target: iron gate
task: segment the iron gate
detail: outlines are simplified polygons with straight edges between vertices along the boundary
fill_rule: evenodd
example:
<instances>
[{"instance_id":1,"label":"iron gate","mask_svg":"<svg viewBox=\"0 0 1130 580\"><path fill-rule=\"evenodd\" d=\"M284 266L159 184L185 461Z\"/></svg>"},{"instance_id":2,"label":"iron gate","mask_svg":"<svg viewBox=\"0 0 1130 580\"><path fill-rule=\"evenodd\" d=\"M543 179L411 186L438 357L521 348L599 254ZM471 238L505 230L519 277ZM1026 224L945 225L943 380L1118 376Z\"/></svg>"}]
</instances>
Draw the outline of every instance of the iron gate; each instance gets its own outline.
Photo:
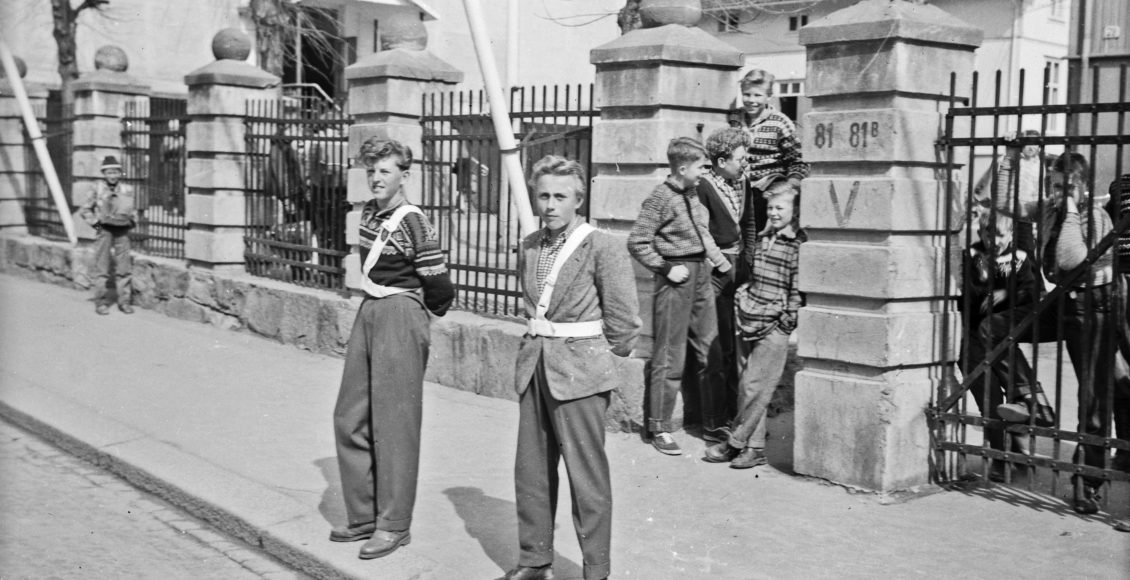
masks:
<instances>
[{"instance_id":1,"label":"iron gate","mask_svg":"<svg viewBox=\"0 0 1130 580\"><path fill-rule=\"evenodd\" d=\"M73 124L74 120L73 113L64 110L61 91L50 91L43 110L35 110L48 151L66 198L73 209L74 201L72 191ZM66 239L66 234L52 198L29 136L24 127L25 149L25 191L23 199L23 207L28 230L32 235L57 239Z\"/></svg>"},{"instance_id":2,"label":"iron gate","mask_svg":"<svg viewBox=\"0 0 1130 580\"><path fill-rule=\"evenodd\" d=\"M249 101L246 106L245 133L247 148L245 205L246 209L245 260L247 271L253 275L283 280L301 285L338 290L345 289L343 259L349 252L345 234L345 217L351 208L346 195L348 160L348 129L353 122L338 105L319 99L285 97L279 100Z\"/></svg>"},{"instance_id":3,"label":"iron gate","mask_svg":"<svg viewBox=\"0 0 1130 580\"><path fill-rule=\"evenodd\" d=\"M521 295L517 273L516 248L521 238L506 181L502 176L501 159L484 90L425 94L423 99L422 208L437 229L458 294L458 307L478 313L511 317L521 316ZM514 88L510 96L510 111L526 171L540 158L551 153L577 160L591 174L591 120L599 114L592 107L593 84L569 86ZM588 215L588 198L580 213Z\"/></svg>"},{"instance_id":4,"label":"iron gate","mask_svg":"<svg viewBox=\"0 0 1130 580\"><path fill-rule=\"evenodd\" d=\"M184 257L184 241L186 228L185 203L187 191L185 180L186 155L185 138L188 120L186 99L153 98L128 102L122 120L122 147L123 181L133 186L138 214L137 226L129 233L134 248L143 253L180 259Z\"/></svg>"},{"instance_id":5,"label":"iron gate","mask_svg":"<svg viewBox=\"0 0 1130 580\"><path fill-rule=\"evenodd\" d=\"M947 222L960 230L957 236L947 236L947 303L943 332L959 328L960 336L943 342L960 344L957 367L947 366L942 387L928 410L934 453L931 461L936 481L949 485L996 480L1058 495L1071 477L1103 482L1108 498L1111 482L1130 480L1130 374L1123 359L1130 355L1124 276L1130 275L1130 259L1114 250L1130 250L1130 178L1125 161L1130 134L1126 129L1127 71L1121 68L1117 102L1049 105L1047 88L1038 104L1025 104L1022 91L1015 106L1000 106L1000 73L996 78L994 104L977 104L978 78L973 76L970 102L957 107L957 79L951 78L951 105L940 145L944 153L947 190ZM1056 155L1067 152L1102 162L1093 166L1080 212L1103 205L1112 216L1113 232L1099 237L1093 224L1085 227L1086 259L1072 271L1050 283L1044 266L1067 216L1050 194L1058 175L1051 172ZM1012 223L1012 245L1002 247L979 241L979 229L994 235ZM978 152L989 152L992 162L982 179L973 165ZM1110 284L1103 284L1102 263L1113 254ZM1073 366L1073 358L1098 357L1093 372L1088 365ZM1093 71L1094 100L1098 101L1099 71ZM1027 262L1037 278L1024 280L1023 268ZM990 293L996 279L1007 281L997 294ZM1113 311L1103 318L1105 298L1109 296ZM1025 129L1016 136L1008 135L1009 127ZM1048 127L1067 127L1061 135ZM1043 390L1047 409L1038 404ZM1072 307L1083 310L1072 318Z\"/></svg>"}]
</instances>

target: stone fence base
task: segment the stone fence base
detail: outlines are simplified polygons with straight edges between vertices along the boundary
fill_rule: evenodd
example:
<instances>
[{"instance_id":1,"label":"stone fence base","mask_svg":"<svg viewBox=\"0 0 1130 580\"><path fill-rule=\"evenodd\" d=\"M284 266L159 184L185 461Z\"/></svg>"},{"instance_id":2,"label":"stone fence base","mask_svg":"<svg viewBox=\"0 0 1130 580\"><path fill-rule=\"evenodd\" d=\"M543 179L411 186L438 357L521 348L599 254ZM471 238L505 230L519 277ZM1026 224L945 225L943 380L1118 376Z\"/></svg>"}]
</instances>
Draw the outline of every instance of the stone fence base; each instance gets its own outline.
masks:
<instances>
[{"instance_id":1,"label":"stone fence base","mask_svg":"<svg viewBox=\"0 0 1130 580\"><path fill-rule=\"evenodd\" d=\"M179 319L205 323L226 329L250 332L320 354L343 356L361 298L345 297L323 290L310 289L241 273L201 270L185 267L184 262L134 253L133 304ZM465 312L454 311L433 320L431 350L426 379L449 387L491 397L515 400L513 378L516 356L524 326L512 321L487 318ZM0 272L81 290L90 290L88 267L92 251L89 246L72 247L68 244L20 234L0 234ZM620 371L606 421L608 430L630 432L639 431L643 422L645 360L637 358L622 359L613 356ZM770 408L770 415L791 410L793 376L797 367L793 347L787 372ZM687 420L692 423L695 405L689 404ZM676 410L677 424L683 412Z\"/></svg>"}]
</instances>

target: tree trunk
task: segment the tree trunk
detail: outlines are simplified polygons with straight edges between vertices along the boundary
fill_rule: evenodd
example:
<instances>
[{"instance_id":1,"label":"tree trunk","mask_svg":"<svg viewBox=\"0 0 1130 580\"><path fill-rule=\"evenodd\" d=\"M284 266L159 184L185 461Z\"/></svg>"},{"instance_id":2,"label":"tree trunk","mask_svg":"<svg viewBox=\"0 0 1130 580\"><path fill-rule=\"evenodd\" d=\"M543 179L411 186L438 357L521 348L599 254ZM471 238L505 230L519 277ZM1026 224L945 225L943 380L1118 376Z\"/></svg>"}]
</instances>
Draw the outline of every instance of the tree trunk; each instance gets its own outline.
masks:
<instances>
[{"instance_id":1,"label":"tree trunk","mask_svg":"<svg viewBox=\"0 0 1130 580\"><path fill-rule=\"evenodd\" d=\"M260 68L279 77L283 76L284 61L289 37L293 28L290 19L290 13L283 5L284 0L250 0L250 6L251 18L255 25L256 47Z\"/></svg>"},{"instance_id":2,"label":"tree trunk","mask_svg":"<svg viewBox=\"0 0 1130 580\"><path fill-rule=\"evenodd\" d=\"M70 0L51 0L53 21L53 35L57 43L58 71L61 78L61 87L63 110L68 114L73 111L73 104L74 98L72 84L79 76L79 72L76 55L77 51L76 31L77 27L77 11L70 6Z\"/></svg>"},{"instance_id":3,"label":"tree trunk","mask_svg":"<svg viewBox=\"0 0 1130 580\"><path fill-rule=\"evenodd\" d=\"M639 12L640 8L641 0L627 0L626 4L620 11L617 18L617 22L622 35L642 27L641 17Z\"/></svg>"}]
</instances>

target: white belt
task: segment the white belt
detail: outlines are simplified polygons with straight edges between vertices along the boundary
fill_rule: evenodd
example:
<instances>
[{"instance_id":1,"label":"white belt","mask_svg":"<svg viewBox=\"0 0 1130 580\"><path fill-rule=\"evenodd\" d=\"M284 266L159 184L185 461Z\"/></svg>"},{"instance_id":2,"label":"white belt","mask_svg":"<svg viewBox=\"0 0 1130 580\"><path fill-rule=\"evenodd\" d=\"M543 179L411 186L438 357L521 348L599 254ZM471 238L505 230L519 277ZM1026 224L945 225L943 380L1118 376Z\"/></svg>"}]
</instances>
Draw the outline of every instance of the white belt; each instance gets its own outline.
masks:
<instances>
[{"instance_id":1,"label":"white belt","mask_svg":"<svg viewBox=\"0 0 1130 580\"><path fill-rule=\"evenodd\" d=\"M527 333L533 336L538 336L558 338L566 338L600 336L603 332L602 320L569 323L553 322L543 319L529 319Z\"/></svg>"}]
</instances>

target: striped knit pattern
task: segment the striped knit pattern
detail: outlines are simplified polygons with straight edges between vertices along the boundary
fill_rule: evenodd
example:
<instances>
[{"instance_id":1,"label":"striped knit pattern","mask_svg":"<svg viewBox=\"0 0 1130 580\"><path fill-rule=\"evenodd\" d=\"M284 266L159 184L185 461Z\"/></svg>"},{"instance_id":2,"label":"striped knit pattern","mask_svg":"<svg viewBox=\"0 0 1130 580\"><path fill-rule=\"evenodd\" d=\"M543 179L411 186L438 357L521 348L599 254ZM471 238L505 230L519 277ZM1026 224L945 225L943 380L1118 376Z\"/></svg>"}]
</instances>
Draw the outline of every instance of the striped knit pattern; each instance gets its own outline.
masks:
<instances>
[{"instance_id":1,"label":"striped knit pattern","mask_svg":"<svg viewBox=\"0 0 1130 580\"><path fill-rule=\"evenodd\" d=\"M809 175L809 165L803 161L800 141L794 124L788 117L777 111L771 110L745 128L750 137L750 145L748 149L749 164L745 173L751 184L773 174L802 179Z\"/></svg>"},{"instance_id":2,"label":"striped knit pattern","mask_svg":"<svg viewBox=\"0 0 1130 580\"><path fill-rule=\"evenodd\" d=\"M442 316L450 306L455 296L435 230L424 216L416 213L408 213L403 219L389 240L369 275L370 280L379 285L400 288L423 289L426 307L433 313ZM360 235L361 263L365 262L374 242L383 230L381 226L403 202L382 210L378 208L375 200L371 200L363 206L359 231Z\"/></svg>"},{"instance_id":3,"label":"striped knit pattern","mask_svg":"<svg viewBox=\"0 0 1130 580\"><path fill-rule=\"evenodd\" d=\"M795 231L791 225L778 232L763 232L756 240L750 281L744 283L738 288L735 298L737 321L744 340L759 340L775 330L790 334L796 327L797 313L801 305L801 298L798 288L799 245L806 239L803 231Z\"/></svg>"},{"instance_id":4,"label":"striped knit pattern","mask_svg":"<svg viewBox=\"0 0 1130 580\"><path fill-rule=\"evenodd\" d=\"M640 212L628 238L628 250L635 259L651 271L666 275L673 265L667 259L704 257L714 266L720 266L726 259L709 233L709 213L699 200L696 191L678 188L668 180L658 185L643 203Z\"/></svg>"}]
</instances>

